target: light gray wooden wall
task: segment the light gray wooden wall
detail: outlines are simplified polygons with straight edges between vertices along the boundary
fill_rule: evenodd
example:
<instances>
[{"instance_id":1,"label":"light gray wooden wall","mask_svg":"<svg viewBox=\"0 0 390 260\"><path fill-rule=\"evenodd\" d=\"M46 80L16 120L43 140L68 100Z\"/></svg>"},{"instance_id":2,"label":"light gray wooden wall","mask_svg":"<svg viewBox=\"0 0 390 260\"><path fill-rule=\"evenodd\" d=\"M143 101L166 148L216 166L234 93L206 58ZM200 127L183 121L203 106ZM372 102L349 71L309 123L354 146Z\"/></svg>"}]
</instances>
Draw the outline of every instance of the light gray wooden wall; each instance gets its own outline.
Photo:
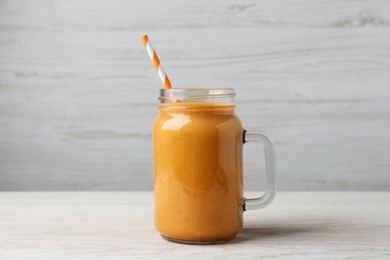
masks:
<instances>
[{"instance_id":1,"label":"light gray wooden wall","mask_svg":"<svg viewBox=\"0 0 390 260\"><path fill-rule=\"evenodd\" d=\"M285 190L390 190L390 0L323 1L314 0L224 1L137 1L115 0L54 1L0 0L0 190L133 190L152 189L152 159L151 126L157 111L157 93L161 84L141 43L140 36L145 33L149 34L169 74L174 87L234 87L237 93L237 112L246 128L265 130L272 136L276 145L279 174L279 188ZM261 149L254 145L247 145L245 157L246 187L253 190L262 184L259 169L265 166L260 163Z\"/></svg>"}]
</instances>

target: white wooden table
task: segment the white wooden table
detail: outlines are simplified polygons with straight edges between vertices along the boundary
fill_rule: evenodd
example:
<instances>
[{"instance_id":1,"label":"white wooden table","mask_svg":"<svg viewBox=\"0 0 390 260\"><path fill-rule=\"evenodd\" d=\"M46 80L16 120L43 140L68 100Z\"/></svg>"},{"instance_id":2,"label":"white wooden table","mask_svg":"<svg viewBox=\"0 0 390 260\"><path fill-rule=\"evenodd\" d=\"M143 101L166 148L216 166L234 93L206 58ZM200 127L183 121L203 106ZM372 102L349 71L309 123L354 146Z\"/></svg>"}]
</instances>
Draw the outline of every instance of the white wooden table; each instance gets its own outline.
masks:
<instances>
[{"instance_id":1,"label":"white wooden table","mask_svg":"<svg viewBox=\"0 0 390 260\"><path fill-rule=\"evenodd\" d=\"M390 259L390 193L348 192L280 192L274 204L260 211L245 212L245 226L235 240L228 243L208 246L199 246L176 244L163 240L153 227L153 199L152 192L1 192L0 197L0 259L110 259L119 258L128 259L132 258L147 259L154 258L179 259L197 258L202 259L253 259L261 257L271 258L328 259L383 258Z\"/></svg>"}]
</instances>

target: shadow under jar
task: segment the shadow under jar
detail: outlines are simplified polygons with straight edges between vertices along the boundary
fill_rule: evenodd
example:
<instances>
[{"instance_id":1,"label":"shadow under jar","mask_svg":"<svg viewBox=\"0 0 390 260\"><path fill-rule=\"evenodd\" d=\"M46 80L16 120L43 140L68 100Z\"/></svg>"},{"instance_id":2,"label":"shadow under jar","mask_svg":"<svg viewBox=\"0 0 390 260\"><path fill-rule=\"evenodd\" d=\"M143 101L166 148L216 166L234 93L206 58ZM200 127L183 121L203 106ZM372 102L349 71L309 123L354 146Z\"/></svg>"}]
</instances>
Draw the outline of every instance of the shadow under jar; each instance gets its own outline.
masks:
<instances>
[{"instance_id":1,"label":"shadow under jar","mask_svg":"<svg viewBox=\"0 0 390 260\"><path fill-rule=\"evenodd\" d=\"M224 242L233 239L241 229L243 224L243 214L245 210L262 208L271 203L274 198L276 190L276 172L274 150L273 144L267 135L259 131L247 131L243 129L240 121L234 111L234 98L235 94L233 89L213 89L160 89L160 113L154 123L153 132L154 156L155 226L163 237L174 242L197 244L204 244ZM264 144L266 158L267 190L261 198L245 199L243 195L243 144L249 141L258 141Z\"/></svg>"}]
</instances>

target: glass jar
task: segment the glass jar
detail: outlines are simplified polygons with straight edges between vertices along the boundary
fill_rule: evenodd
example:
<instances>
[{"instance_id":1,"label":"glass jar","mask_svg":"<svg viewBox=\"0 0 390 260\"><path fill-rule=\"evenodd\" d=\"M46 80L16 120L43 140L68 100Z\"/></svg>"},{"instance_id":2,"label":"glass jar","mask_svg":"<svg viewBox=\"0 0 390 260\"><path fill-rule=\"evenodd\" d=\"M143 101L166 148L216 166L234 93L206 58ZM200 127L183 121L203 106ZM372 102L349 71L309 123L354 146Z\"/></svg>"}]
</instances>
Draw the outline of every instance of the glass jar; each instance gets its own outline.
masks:
<instances>
[{"instance_id":1,"label":"glass jar","mask_svg":"<svg viewBox=\"0 0 390 260\"><path fill-rule=\"evenodd\" d=\"M171 241L185 243L215 243L227 241L235 237L242 227L243 223L243 214L244 210L261 208L267 205L273 200L276 190L276 178L274 148L272 142L267 135L258 131L245 131L242 127L240 120L235 113L234 97L235 93L233 89L164 89L160 90L160 114L155 120L153 129L154 159L155 224L157 229L163 237ZM264 145L266 157L267 179L267 191L262 197L253 199L245 199L243 195L243 144L248 141L261 141Z\"/></svg>"}]
</instances>

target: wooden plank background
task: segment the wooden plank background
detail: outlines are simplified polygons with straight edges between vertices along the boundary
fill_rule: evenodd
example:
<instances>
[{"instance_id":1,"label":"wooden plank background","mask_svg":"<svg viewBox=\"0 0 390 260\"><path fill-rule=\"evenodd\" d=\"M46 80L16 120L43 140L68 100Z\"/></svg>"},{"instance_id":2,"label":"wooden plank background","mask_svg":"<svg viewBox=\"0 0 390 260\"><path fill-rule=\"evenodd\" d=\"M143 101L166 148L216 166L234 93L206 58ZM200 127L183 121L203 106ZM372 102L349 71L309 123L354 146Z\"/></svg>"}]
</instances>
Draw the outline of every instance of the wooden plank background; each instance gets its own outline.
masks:
<instances>
[{"instance_id":1,"label":"wooden plank background","mask_svg":"<svg viewBox=\"0 0 390 260\"><path fill-rule=\"evenodd\" d=\"M151 125L157 113L157 94L161 85L140 40L142 33L149 33L175 87L234 87L237 93L237 112L246 128L264 130L272 136L276 145L279 174L279 188L285 190L390 190L390 2L385 0L317 1L306 0L229 1L137 1L115 0L54 1L0 0L0 190L152 190L152 158ZM262 187L260 148L249 144L245 151L246 188L253 190Z\"/></svg>"}]
</instances>

